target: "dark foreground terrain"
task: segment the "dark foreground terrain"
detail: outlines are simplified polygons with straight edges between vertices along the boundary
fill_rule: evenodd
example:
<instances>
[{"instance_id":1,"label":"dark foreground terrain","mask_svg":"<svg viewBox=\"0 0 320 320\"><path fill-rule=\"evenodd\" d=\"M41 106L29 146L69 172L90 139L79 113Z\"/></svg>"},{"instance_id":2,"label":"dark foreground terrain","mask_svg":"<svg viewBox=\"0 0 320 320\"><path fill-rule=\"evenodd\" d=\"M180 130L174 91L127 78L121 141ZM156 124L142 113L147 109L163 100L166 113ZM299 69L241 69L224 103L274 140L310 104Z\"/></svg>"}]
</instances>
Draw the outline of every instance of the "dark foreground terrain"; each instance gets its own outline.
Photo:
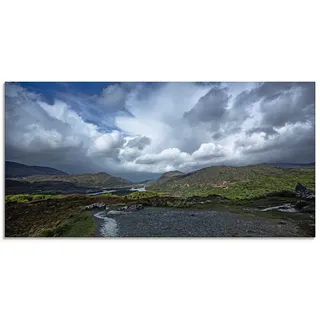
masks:
<instances>
[{"instance_id":1,"label":"dark foreground terrain","mask_svg":"<svg viewBox=\"0 0 320 320\"><path fill-rule=\"evenodd\" d=\"M211 211L213 210L185 209L148 207L143 210L132 212L121 212L117 215L107 215L102 212L95 213L95 219L99 227L99 229L95 235L102 237L296 237L299 233L299 229L297 225L290 220L276 219L271 219L242 215L229 212Z\"/></svg>"},{"instance_id":2,"label":"dark foreground terrain","mask_svg":"<svg viewBox=\"0 0 320 320\"><path fill-rule=\"evenodd\" d=\"M120 196L107 194L94 196L78 195L56 196L43 199L19 197L9 198L5 206L5 237L155 237L315 237L315 198L302 200L296 197L285 197L278 194L258 199L240 200L232 200L218 196L179 198L163 196L157 196L149 192L136 192L126 196Z\"/></svg>"}]
</instances>

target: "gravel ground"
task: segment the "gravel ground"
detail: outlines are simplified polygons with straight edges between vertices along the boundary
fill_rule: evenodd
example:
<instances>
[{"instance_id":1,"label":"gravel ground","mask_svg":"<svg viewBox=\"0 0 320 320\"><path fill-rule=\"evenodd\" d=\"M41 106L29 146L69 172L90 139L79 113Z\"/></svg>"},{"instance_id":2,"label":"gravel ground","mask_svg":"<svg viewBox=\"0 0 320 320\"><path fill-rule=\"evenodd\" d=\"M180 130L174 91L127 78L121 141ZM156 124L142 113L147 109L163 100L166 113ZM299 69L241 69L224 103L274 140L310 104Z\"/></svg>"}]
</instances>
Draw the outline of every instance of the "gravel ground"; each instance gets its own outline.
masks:
<instances>
[{"instance_id":1,"label":"gravel ground","mask_svg":"<svg viewBox=\"0 0 320 320\"><path fill-rule=\"evenodd\" d=\"M98 224L98 230L95 236L102 237L293 237L297 236L297 227L292 223L284 220L268 219L225 212L201 210L192 210L151 207L146 207L145 209L134 212L122 212L116 215L105 215L101 212L95 215L95 220Z\"/></svg>"}]
</instances>

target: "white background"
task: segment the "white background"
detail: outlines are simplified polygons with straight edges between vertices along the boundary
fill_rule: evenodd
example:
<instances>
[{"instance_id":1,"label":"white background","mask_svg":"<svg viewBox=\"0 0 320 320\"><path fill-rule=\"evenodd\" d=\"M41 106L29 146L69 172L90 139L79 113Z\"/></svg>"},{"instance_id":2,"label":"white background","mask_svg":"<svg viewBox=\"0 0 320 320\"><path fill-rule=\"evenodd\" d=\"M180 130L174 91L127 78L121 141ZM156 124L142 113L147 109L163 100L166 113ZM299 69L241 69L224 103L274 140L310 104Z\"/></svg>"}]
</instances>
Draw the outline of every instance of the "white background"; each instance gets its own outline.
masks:
<instances>
[{"instance_id":1,"label":"white background","mask_svg":"<svg viewBox=\"0 0 320 320\"><path fill-rule=\"evenodd\" d=\"M319 18L316 1L227 1L166 1L119 0L115 1L33 1L3 0L0 5L1 58L0 73L2 82L7 81L272 81L316 81L319 76L319 34ZM0 316L4 320L19 319L140 319L267 319L319 319L319 307L315 304L319 295L319 239L196 239L162 240L152 239L108 240L100 239L61 240L7 239L0 241ZM5 227L1 218L1 239Z\"/></svg>"}]
</instances>

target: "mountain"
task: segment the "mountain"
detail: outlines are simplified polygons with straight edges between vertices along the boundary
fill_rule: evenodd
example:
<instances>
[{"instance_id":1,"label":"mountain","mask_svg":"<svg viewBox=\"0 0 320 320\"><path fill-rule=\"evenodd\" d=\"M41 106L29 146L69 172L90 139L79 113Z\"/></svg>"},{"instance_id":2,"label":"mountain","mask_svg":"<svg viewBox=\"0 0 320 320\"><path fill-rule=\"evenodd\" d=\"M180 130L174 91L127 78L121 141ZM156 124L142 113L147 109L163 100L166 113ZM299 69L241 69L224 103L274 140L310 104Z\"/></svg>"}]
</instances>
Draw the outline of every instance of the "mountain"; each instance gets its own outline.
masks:
<instances>
[{"instance_id":1,"label":"mountain","mask_svg":"<svg viewBox=\"0 0 320 320\"><path fill-rule=\"evenodd\" d=\"M56 175L54 176L61 175L68 175L67 173L53 168L48 167L36 166L30 166L15 162L7 161L5 161L5 177L8 178L24 177L38 175Z\"/></svg>"},{"instance_id":2,"label":"mountain","mask_svg":"<svg viewBox=\"0 0 320 320\"><path fill-rule=\"evenodd\" d=\"M174 177L180 176L185 174L185 173L175 170L177 171L172 171L166 172L160 176L159 180L162 180Z\"/></svg>"},{"instance_id":3,"label":"mountain","mask_svg":"<svg viewBox=\"0 0 320 320\"><path fill-rule=\"evenodd\" d=\"M284 168L289 167L287 168L292 167L311 167L315 166L315 162L311 162L313 163L266 163L262 165L276 166Z\"/></svg>"},{"instance_id":4,"label":"mountain","mask_svg":"<svg viewBox=\"0 0 320 320\"><path fill-rule=\"evenodd\" d=\"M282 173L283 169L275 167L264 165L253 165L249 166L238 167L228 166L214 166L203 168L202 169L185 174L181 172L179 172L171 174L171 172L165 173L150 187L155 188L160 185L163 189L163 187L183 185L190 185L203 187L204 186L223 186L229 183L237 181L243 181L247 180L258 175L266 174L273 175Z\"/></svg>"},{"instance_id":5,"label":"mountain","mask_svg":"<svg viewBox=\"0 0 320 320\"><path fill-rule=\"evenodd\" d=\"M46 181L32 182L8 179L5 179L5 195L14 194L20 194L29 193L27 194L40 193L58 194L62 193L64 194L77 193L87 193L87 188L77 186L72 183L68 182L56 181ZM94 191L96 190L91 190Z\"/></svg>"},{"instance_id":6,"label":"mountain","mask_svg":"<svg viewBox=\"0 0 320 320\"><path fill-rule=\"evenodd\" d=\"M33 182L48 181L52 182L55 181L65 182L69 182L73 184L78 187L98 188L121 187L128 186L132 185L132 182L128 180L119 177L115 177L104 172L101 172L96 174L72 174L61 176L63 175L53 176L32 176L23 178L23 181Z\"/></svg>"},{"instance_id":7,"label":"mountain","mask_svg":"<svg viewBox=\"0 0 320 320\"><path fill-rule=\"evenodd\" d=\"M151 184L156 180L152 179L148 179L148 180L141 181L134 183L139 186L143 186L147 185L146 186Z\"/></svg>"},{"instance_id":8,"label":"mountain","mask_svg":"<svg viewBox=\"0 0 320 320\"><path fill-rule=\"evenodd\" d=\"M146 187L148 187L148 189L155 189L164 186L169 182L174 180L174 179L185 175L185 173L175 170L177 171L171 171L163 173L158 179L151 181L147 184L146 183Z\"/></svg>"},{"instance_id":9,"label":"mountain","mask_svg":"<svg viewBox=\"0 0 320 320\"><path fill-rule=\"evenodd\" d=\"M173 194L199 192L202 190L224 190L230 190L234 189L236 185L240 185L243 183L248 182L252 188L258 188L252 183L260 180L259 184L265 187L268 185L268 189L272 188L275 184L281 184L285 179L291 183L297 183L296 179L304 178L303 175L314 176L314 168L310 167L300 168L282 168L278 166L264 165L250 165L248 166L235 167L231 166L214 166L205 168L185 174L169 175L169 178L166 173L153 183L147 187L148 190L163 191ZM267 179L268 183L264 180Z\"/></svg>"}]
</instances>

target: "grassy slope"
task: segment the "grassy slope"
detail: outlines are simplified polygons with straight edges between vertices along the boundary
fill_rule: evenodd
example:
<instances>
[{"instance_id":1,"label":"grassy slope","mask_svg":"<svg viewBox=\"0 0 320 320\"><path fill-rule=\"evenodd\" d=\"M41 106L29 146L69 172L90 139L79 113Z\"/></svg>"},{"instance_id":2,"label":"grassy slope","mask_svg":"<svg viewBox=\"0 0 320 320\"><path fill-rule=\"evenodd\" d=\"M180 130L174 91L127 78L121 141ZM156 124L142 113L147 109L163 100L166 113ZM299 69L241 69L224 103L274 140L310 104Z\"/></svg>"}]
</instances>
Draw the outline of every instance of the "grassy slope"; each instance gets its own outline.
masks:
<instances>
[{"instance_id":1,"label":"grassy slope","mask_svg":"<svg viewBox=\"0 0 320 320\"><path fill-rule=\"evenodd\" d=\"M294 190L297 183L299 182L314 190L315 190L315 168L302 168L288 169L266 166L248 166L246 167L214 167L206 168L184 176L170 179L165 183L158 184L156 183L148 187L148 190L155 191L165 191L171 195L182 196L189 196L194 195L205 196L211 194L218 194L233 199L240 199L251 198L263 195L268 192L286 190Z\"/></svg>"},{"instance_id":2,"label":"grassy slope","mask_svg":"<svg viewBox=\"0 0 320 320\"><path fill-rule=\"evenodd\" d=\"M67 173L50 167L36 166L30 166L19 163L9 161L5 161L5 176L8 177L14 178L15 177L19 177L35 175L67 175Z\"/></svg>"},{"instance_id":3,"label":"grassy slope","mask_svg":"<svg viewBox=\"0 0 320 320\"><path fill-rule=\"evenodd\" d=\"M56 195L49 195L35 194L29 195L31 194L17 194L15 195L6 195L5 198L5 202L25 202L25 203L36 200L41 200L53 198L60 198L64 196Z\"/></svg>"},{"instance_id":4,"label":"grassy slope","mask_svg":"<svg viewBox=\"0 0 320 320\"><path fill-rule=\"evenodd\" d=\"M225 196L232 199L248 199L229 202L232 207L239 204L238 212L243 205L244 200L248 207L248 202L253 201L252 206L257 207L259 200L248 200L262 195L266 192L285 190L294 190L296 183L300 182L315 191L315 168L297 169L265 168L259 167L252 171L245 169L237 172L233 167L230 171L225 167L221 171L209 168L209 172L204 169L200 172L196 172L195 176L189 174L183 177L166 182L163 187L150 191L133 193L127 196L119 196L108 194L95 196L75 195L64 196L36 195L15 195L6 196L5 231L6 236L90 236L94 234L96 226L91 214L82 210L84 206L95 202L102 201L108 205L138 201L147 202L153 198L165 199L158 197L165 194L188 196L196 195L205 196L209 194L216 194ZM231 179L223 184L226 178ZM160 189L160 193L154 192ZM218 205L214 203L209 206ZM268 215L273 213L262 213Z\"/></svg>"},{"instance_id":5,"label":"grassy slope","mask_svg":"<svg viewBox=\"0 0 320 320\"><path fill-rule=\"evenodd\" d=\"M57 181L70 182L76 185L76 186L87 187L105 188L110 187L120 187L132 184L133 183L125 179L119 177L115 177L106 173L98 173L96 174L81 174L77 175L55 176L32 176L23 178L24 181L32 182L47 181Z\"/></svg>"},{"instance_id":6,"label":"grassy slope","mask_svg":"<svg viewBox=\"0 0 320 320\"><path fill-rule=\"evenodd\" d=\"M55 236L68 237L87 237L91 236L95 233L96 229L96 225L94 221L90 212L80 212L82 213L70 214L69 217L58 222L54 227L42 229L33 236L40 237L51 237Z\"/></svg>"},{"instance_id":7,"label":"grassy slope","mask_svg":"<svg viewBox=\"0 0 320 320\"><path fill-rule=\"evenodd\" d=\"M5 234L7 237L50 236L90 236L94 233L93 227L95 224L90 212L83 211L83 207L91 203L103 201L107 203L118 203L121 198L116 196L103 196L91 197L83 195L71 195L59 197L48 197L43 200L28 200L24 194L22 197L18 198L18 202L5 201Z\"/></svg>"}]
</instances>

